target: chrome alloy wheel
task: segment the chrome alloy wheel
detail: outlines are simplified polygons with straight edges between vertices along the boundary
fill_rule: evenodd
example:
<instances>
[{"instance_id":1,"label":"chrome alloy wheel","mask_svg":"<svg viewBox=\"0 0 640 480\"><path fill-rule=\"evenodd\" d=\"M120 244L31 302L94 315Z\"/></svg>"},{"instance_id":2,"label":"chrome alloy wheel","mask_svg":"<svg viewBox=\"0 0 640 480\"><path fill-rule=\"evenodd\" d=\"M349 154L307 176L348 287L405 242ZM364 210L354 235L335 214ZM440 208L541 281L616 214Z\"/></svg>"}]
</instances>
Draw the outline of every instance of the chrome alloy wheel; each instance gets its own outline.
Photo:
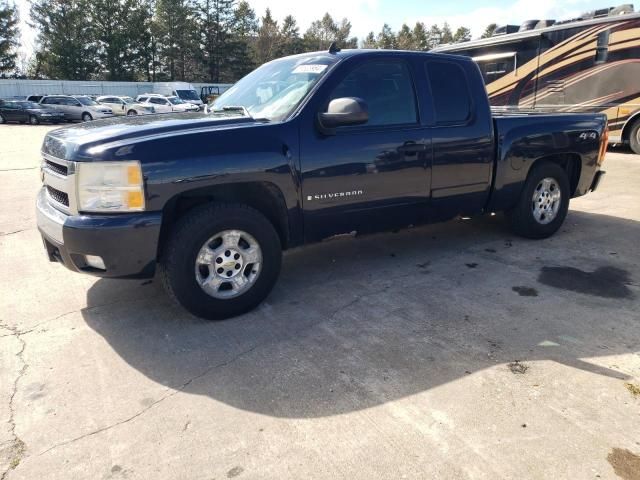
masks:
<instances>
[{"instance_id":1,"label":"chrome alloy wheel","mask_svg":"<svg viewBox=\"0 0 640 480\"><path fill-rule=\"evenodd\" d=\"M195 267L196 280L205 293L215 298L222 299L228 299L236 297L244 293L254 285L261 271L262 259L262 251L259 244L253 236L241 230L225 230L215 235L205 242L201 248L196 258Z\"/></svg>"},{"instance_id":2,"label":"chrome alloy wheel","mask_svg":"<svg viewBox=\"0 0 640 480\"><path fill-rule=\"evenodd\" d=\"M534 191L532 199L532 212L536 221L541 224L549 224L555 219L559 210L561 202L561 191L557 181L553 178L547 177L540 181Z\"/></svg>"}]
</instances>

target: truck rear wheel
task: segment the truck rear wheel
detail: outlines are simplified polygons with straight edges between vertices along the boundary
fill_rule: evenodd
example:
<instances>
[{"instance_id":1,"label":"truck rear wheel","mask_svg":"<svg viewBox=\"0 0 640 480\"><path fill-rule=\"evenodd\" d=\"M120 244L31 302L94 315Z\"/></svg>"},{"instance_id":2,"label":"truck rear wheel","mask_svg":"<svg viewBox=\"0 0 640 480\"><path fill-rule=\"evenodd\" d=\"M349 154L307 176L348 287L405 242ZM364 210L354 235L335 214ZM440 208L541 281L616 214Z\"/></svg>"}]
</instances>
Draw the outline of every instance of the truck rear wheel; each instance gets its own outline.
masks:
<instances>
[{"instance_id":1,"label":"truck rear wheel","mask_svg":"<svg viewBox=\"0 0 640 480\"><path fill-rule=\"evenodd\" d=\"M208 319L217 320L236 316L251 310L264 300L272 289L280 272L282 252L279 237L271 223L262 214L251 208L243 205L221 204L207 204L190 212L178 222L168 239L160 263L160 276L169 295L192 314Z\"/></svg>"},{"instance_id":2,"label":"truck rear wheel","mask_svg":"<svg viewBox=\"0 0 640 480\"><path fill-rule=\"evenodd\" d=\"M640 120L636 120L636 121L631 127L629 135L629 144L632 151L636 154L640 154Z\"/></svg>"},{"instance_id":3,"label":"truck rear wheel","mask_svg":"<svg viewBox=\"0 0 640 480\"><path fill-rule=\"evenodd\" d=\"M536 239L546 238L554 234L561 226L567 214L570 196L570 188L566 172L559 165L549 162L544 162L534 166L528 176L518 202L514 208L506 212L506 216L514 233L527 238Z\"/></svg>"}]
</instances>

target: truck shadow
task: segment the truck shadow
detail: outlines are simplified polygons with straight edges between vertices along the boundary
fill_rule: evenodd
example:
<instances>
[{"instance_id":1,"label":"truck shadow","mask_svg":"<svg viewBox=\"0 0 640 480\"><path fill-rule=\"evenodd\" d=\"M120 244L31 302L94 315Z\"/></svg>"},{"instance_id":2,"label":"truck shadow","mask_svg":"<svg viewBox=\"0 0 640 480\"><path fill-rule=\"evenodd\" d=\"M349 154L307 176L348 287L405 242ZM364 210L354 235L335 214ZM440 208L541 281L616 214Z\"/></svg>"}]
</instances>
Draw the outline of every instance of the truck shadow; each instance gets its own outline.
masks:
<instances>
[{"instance_id":1,"label":"truck shadow","mask_svg":"<svg viewBox=\"0 0 640 480\"><path fill-rule=\"evenodd\" d=\"M505 375L528 373L533 361L546 360L622 380L627 377L600 357L640 350L639 296L640 268L640 223L632 220L572 211L562 231L551 239L535 242L511 237L498 216L423 227L404 232L328 242L286 254L281 280L267 301L254 312L232 320L211 323L193 317L169 303L157 282L98 280L88 292L88 306L83 312L84 319L127 363L152 380L171 388L209 397L241 409L278 417L297 418L326 416L364 409L418 393L491 367L504 369ZM602 269L618 282L613 290L594 288L603 282Z\"/></svg>"}]
</instances>

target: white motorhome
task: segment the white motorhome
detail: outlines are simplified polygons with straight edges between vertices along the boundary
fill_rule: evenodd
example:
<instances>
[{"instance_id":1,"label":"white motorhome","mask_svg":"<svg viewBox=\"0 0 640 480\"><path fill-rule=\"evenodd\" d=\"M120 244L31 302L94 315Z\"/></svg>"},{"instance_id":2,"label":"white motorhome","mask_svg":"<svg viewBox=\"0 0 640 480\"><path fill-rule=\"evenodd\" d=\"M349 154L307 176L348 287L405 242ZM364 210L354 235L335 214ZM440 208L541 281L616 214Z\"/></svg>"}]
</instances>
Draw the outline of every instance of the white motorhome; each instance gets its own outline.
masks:
<instances>
[{"instance_id":1,"label":"white motorhome","mask_svg":"<svg viewBox=\"0 0 640 480\"><path fill-rule=\"evenodd\" d=\"M154 83L153 88L153 93L163 95L167 97L176 96L185 102L193 104L202 107L203 103L195 88L192 84L184 82L167 82L163 83Z\"/></svg>"}]
</instances>

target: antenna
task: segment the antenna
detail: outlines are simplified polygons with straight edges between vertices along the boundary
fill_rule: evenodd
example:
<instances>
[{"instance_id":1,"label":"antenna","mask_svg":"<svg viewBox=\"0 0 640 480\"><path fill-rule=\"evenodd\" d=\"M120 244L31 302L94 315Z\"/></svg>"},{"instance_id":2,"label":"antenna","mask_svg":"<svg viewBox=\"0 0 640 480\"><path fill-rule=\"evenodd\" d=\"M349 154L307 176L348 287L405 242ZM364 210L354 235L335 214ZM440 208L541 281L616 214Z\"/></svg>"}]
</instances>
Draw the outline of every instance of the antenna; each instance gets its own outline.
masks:
<instances>
[{"instance_id":1,"label":"antenna","mask_svg":"<svg viewBox=\"0 0 640 480\"><path fill-rule=\"evenodd\" d=\"M329 53L334 54L340 52L341 49L337 46L336 41L332 42L329 48Z\"/></svg>"}]
</instances>

